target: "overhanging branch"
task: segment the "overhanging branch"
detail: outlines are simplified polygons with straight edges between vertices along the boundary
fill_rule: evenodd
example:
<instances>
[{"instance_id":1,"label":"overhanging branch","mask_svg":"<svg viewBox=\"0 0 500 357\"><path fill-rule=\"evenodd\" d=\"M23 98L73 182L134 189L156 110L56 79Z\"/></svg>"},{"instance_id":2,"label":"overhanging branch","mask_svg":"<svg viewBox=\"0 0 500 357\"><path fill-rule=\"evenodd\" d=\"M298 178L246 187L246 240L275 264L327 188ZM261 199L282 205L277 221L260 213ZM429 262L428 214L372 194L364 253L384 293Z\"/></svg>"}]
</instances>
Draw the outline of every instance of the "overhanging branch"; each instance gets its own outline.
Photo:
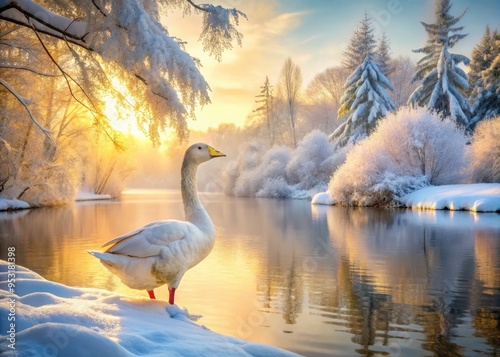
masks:
<instances>
[{"instance_id":1,"label":"overhanging branch","mask_svg":"<svg viewBox=\"0 0 500 357\"><path fill-rule=\"evenodd\" d=\"M0 85L4 86L25 108L28 114L35 125L46 135L51 139L50 135L52 132L41 125L36 119L28 106L25 99L10 86L7 82L0 78Z\"/></svg>"}]
</instances>

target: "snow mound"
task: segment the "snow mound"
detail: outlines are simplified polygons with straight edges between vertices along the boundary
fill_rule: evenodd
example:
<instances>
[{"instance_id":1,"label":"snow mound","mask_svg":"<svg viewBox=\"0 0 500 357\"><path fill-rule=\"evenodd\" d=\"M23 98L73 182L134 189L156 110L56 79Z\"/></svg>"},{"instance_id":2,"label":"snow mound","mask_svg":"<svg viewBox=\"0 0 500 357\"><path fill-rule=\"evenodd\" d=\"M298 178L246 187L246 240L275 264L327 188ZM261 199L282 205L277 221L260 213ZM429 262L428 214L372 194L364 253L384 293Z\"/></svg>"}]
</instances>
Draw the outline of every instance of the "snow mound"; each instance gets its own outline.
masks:
<instances>
[{"instance_id":1,"label":"snow mound","mask_svg":"<svg viewBox=\"0 0 500 357\"><path fill-rule=\"evenodd\" d=\"M447 185L439 186L432 186L421 189L407 195L401 199L402 203L408 207L420 209L438 209L461 210L469 210L475 212L500 212L500 184L483 183L483 184Z\"/></svg>"},{"instance_id":2,"label":"snow mound","mask_svg":"<svg viewBox=\"0 0 500 357\"><path fill-rule=\"evenodd\" d=\"M311 204L316 205L334 205L336 202L334 198L327 192L320 192L315 195L312 199Z\"/></svg>"},{"instance_id":3,"label":"snow mound","mask_svg":"<svg viewBox=\"0 0 500 357\"><path fill-rule=\"evenodd\" d=\"M104 290L84 288L74 288L46 280L27 269L20 266L16 267L15 293L11 293L7 281L9 271L7 262L0 260L0 299L9 302L15 301L15 320L8 323L14 323L15 334L3 331L0 337L0 353L4 356L43 356L52 355L78 357L89 356L143 356L147 357L156 356L292 356L296 354L267 345L249 342L235 338L220 335L194 323L196 316L192 316L185 310L163 301L127 297ZM0 306L0 316L7 317L11 306L7 303Z\"/></svg>"},{"instance_id":4,"label":"snow mound","mask_svg":"<svg viewBox=\"0 0 500 357\"><path fill-rule=\"evenodd\" d=\"M6 199L0 198L0 211L9 210L21 209L25 209L30 208L30 205L26 202L20 200L14 199Z\"/></svg>"}]
</instances>

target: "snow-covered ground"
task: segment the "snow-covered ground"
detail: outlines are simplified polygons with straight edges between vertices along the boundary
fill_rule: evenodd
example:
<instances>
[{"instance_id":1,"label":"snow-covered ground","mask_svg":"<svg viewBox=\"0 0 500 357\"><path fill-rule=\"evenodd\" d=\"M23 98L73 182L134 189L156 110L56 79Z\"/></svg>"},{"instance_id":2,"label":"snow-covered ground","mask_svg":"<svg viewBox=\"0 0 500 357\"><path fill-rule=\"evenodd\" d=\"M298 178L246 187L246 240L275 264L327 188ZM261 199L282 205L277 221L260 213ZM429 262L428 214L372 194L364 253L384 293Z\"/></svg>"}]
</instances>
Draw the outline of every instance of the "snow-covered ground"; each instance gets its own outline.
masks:
<instances>
[{"instance_id":1,"label":"snow-covered ground","mask_svg":"<svg viewBox=\"0 0 500 357\"><path fill-rule=\"evenodd\" d=\"M96 194L84 191L79 191L76 198L75 197L75 201L79 201L96 200L107 200L112 198L112 196L107 194L103 195Z\"/></svg>"},{"instance_id":2,"label":"snow-covered ground","mask_svg":"<svg viewBox=\"0 0 500 357\"><path fill-rule=\"evenodd\" d=\"M482 184L473 184L453 185L433 186L427 187L416 191L402 198L402 203L408 207L420 209L438 209L461 210L468 210L476 212L491 212L500 211L500 184L484 183Z\"/></svg>"},{"instance_id":3,"label":"snow-covered ground","mask_svg":"<svg viewBox=\"0 0 500 357\"><path fill-rule=\"evenodd\" d=\"M26 202L20 200L14 199L5 199L0 197L0 211L13 210L25 209L30 208L30 205ZM79 201L102 200L107 200L112 199L112 195L100 195L84 191L80 191L74 201Z\"/></svg>"},{"instance_id":4,"label":"snow-covered ground","mask_svg":"<svg viewBox=\"0 0 500 357\"><path fill-rule=\"evenodd\" d=\"M14 199L8 199L0 198L0 211L10 210L25 209L29 208L30 206L28 203L20 200Z\"/></svg>"},{"instance_id":5,"label":"snow-covered ground","mask_svg":"<svg viewBox=\"0 0 500 357\"><path fill-rule=\"evenodd\" d=\"M0 336L0 351L3 356L111 356L115 357L128 356L245 356L294 356L295 354L272 346L249 342L232 337L223 336L193 322L195 318L177 306L163 301L129 297L98 289L80 288L70 287L46 280L37 274L20 266L16 266L15 275L15 286L9 286L8 274L13 272L6 261L0 260L0 297L5 303L0 304L0 315L2 319L2 332Z\"/></svg>"},{"instance_id":6,"label":"snow-covered ground","mask_svg":"<svg viewBox=\"0 0 500 357\"><path fill-rule=\"evenodd\" d=\"M432 186L423 188L405 196L401 199L401 203L407 207L419 209L438 209L461 210L468 210L476 212L496 212L500 211L500 184L492 183L483 183L481 184L471 184ZM311 203L322 205L331 205L335 204L335 200L327 191L314 196Z\"/></svg>"},{"instance_id":7,"label":"snow-covered ground","mask_svg":"<svg viewBox=\"0 0 500 357\"><path fill-rule=\"evenodd\" d=\"M312 199L311 204L316 205L334 205L337 201L332 197L330 193L326 192L321 192L316 194L312 197Z\"/></svg>"}]
</instances>

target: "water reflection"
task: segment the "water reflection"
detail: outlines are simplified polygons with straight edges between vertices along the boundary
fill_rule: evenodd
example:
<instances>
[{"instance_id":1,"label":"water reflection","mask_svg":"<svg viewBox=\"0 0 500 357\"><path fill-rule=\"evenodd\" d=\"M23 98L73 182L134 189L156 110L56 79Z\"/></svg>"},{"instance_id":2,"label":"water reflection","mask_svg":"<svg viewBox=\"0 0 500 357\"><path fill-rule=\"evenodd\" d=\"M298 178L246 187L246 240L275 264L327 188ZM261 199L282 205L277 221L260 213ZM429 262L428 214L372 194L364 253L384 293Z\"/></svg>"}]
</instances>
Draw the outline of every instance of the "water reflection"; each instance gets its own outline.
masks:
<instances>
[{"instance_id":1,"label":"water reflection","mask_svg":"<svg viewBox=\"0 0 500 357\"><path fill-rule=\"evenodd\" d=\"M312 207L304 201L231 198L218 195L201 195L217 229L217 241L213 253L185 276L179 292L180 303L205 317L199 322L216 331L256 341L271 343L308 356L339 356L366 355L421 356L500 355L500 216L496 214L473 214L466 212L448 212ZM127 294L146 295L125 287L85 251L96 248L109 239L151 221L166 218L182 218L182 208L178 193L156 194L152 196L129 195L121 202L104 202L80 204L70 207L34 210L21 215L0 214L0 249L6 253L6 246L16 246L18 262L31 268L48 278L70 285L105 288ZM158 296L168 296L161 288Z\"/></svg>"}]
</instances>

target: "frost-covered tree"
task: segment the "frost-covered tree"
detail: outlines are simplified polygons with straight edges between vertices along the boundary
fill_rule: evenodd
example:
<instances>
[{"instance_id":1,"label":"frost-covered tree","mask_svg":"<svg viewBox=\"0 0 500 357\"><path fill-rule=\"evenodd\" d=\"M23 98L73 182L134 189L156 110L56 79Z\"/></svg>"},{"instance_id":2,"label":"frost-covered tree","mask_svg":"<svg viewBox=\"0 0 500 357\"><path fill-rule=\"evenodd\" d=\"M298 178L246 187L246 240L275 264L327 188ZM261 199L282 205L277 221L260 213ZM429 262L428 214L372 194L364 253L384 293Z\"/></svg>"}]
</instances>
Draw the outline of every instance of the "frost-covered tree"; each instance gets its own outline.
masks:
<instances>
[{"instance_id":1,"label":"frost-covered tree","mask_svg":"<svg viewBox=\"0 0 500 357\"><path fill-rule=\"evenodd\" d=\"M319 129L327 133L333 132L340 123L336 119L338 110L340 106L340 101L343 95L343 86L350 73L346 68L339 66L329 68L316 75L307 86L305 93L306 100L301 128L302 132L308 133L315 129Z\"/></svg>"},{"instance_id":2,"label":"frost-covered tree","mask_svg":"<svg viewBox=\"0 0 500 357\"><path fill-rule=\"evenodd\" d=\"M481 77L481 73L485 70L489 68L500 50L495 42L500 39L497 29L492 33L488 25L486 27L485 32L477 45L472 49L471 60L469 66L470 69L468 73L469 82L472 89L478 85L478 81ZM470 97L474 99L474 91Z\"/></svg>"},{"instance_id":3,"label":"frost-covered tree","mask_svg":"<svg viewBox=\"0 0 500 357\"><path fill-rule=\"evenodd\" d=\"M343 53L343 58L342 65L349 70L353 71L362 64L365 58L369 55L373 55L376 47L376 43L371 22L371 20L365 11L365 16L364 16L351 39L347 48Z\"/></svg>"},{"instance_id":4,"label":"frost-covered tree","mask_svg":"<svg viewBox=\"0 0 500 357\"><path fill-rule=\"evenodd\" d=\"M194 12L203 16L203 26L200 38L205 51L219 59L223 51L232 47L233 42L240 43L242 35L235 29L240 17L245 16L240 11L207 4L197 4L190 0L123 0L63 1L57 0L25 1L0 0L1 47L6 46L13 40L35 41L52 65L51 72L62 76L71 94L92 113L96 126L104 122L102 94L105 88L114 87L109 77L119 77L141 105L136 107L139 125L156 143L161 132L169 127L174 128L180 138L187 138L186 120L197 104L205 105L209 102L208 92L209 88L198 67L198 61L189 55L184 49L182 40L170 33L160 20L164 16L168 19L169 9L179 10L188 13ZM24 106L35 124L43 129L39 119L35 117L19 88L13 86L0 77L0 84ZM4 57L2 63L3 68L33 71L33 75L40 73L26 60L20 62ZM65 58L55 56L54 39L60 42L59 51L63 52Z\"/></svg>"},{"instance_id":5,"label":"frost-covered tree","mask_svg":"<svg viewBox=\"0 0 500 357\"><path fill-rule=\"evenodd\" d=\"M291 58L287 58L281 70L279 82L279 95L283 100L285 105L289 120L292 136L292 141L294 149L297 145L297 138L296 131L298 110L299 108L300 94L303 80L301 71L299 66L294 63Z\"/></svg>"},{"instance_id":6,"label":"frost-covered tree","mask_svg":"<svg viewBox=\"0 0 500 357\"><path fill-rule=\"evenodd\" d=\"M390 53L390 45L388 39L384 33L382 37L379 41L374 55L374 59L377 63L380 69L385 76L389 77L395 68L393 67L391 58Z\"/></svg>"},{"instance_id":7,"label":"frost-covered tree","mask_svg":"<svg viewBox=\"0 0 500 357\"><path fill-rule=\"evenodd\" d=\"M460 125L467 126L471 111L468 99L469 84L467 75L459 66L460 62L468 66L470 61L466 56L450 53L449 50L460 40L467 35L458 33L463 30L463 26L455 26L465 14L465 12L455 18L449 12L452 6L451 0L437 0L434 13L436 21L432 24L422 23L428 34L427 46L413 51L417 53L424 53L424 57L417 63L417 71L414 75L413 81L419 81L420 85L412 94L409 99L409 104L416 106L423 106L436 111L446 117L450 117Z\"/></svg>"},{"instance_id":8,"label":"frost-covered tree","mask_svg":"<svg viewBox=\"0 0 500 357\"><path fill-rule=\"evenodd\" d=\"M273 146L274 142L274 125L272 121L273 117L273 87L270 83L268 76L267 75L263 86L259 87L261 88L260 94L256 96L257 100L256 101L260 106L256 109L253 112L263 119L267 127L267 131L269 146Z\"/></svg>"},{"instance_id":9,"label":"frost-covered tree","mask_svg":"<svg viewBox=\"0 0 500 357\"><path fill-rule=\"evenodd\" d=\"M308 85L306 89L306 97L313 102L329 101L338 105L342 96L344 91L343 87L346 80L351 72L344 68L339 66L340 67L334 67L328 68L314 77Z\"/></svg>"},{"instance_id":10,"label":"frost-covered tree","mask_svg":"<svg viewBox=\"0 0 500 357\"><path fill-rule=\"evenodd\" d=\"M415 63L408 57L399 56L399 57L392 60L391 66L394 70L389 77L391 83L393 87L392 98L396 109L406 105L409 97L417 87L417 84L412 82L412 78L416 68Z\"/></svg>"},{"instance_id":11,"label":"frost-covered tree","mask_svg":"<svg viewBox=\"0 0 500 357\"><path fill-rule=\"evenodd\" d=\"M341 106L338 113L339 119L345 116L347 119L330 135L330 139L334 142L336 148L343 147L350 143L354 143L367 136L375 126L378 119L387 115L388 112L394 111L394 106L392 101L388 94L387 90L392 90L392 86L389 80L380 70L376 62L373 61L370 56L367 56L364 61L347 80L344 87L345 93L341 100Z\"/></svg>"},{"instance_id":12,"label":"frost-covered tree","mask_svg":"<svg viewBox=\"0 0 500 357\"><path fill-rule=\"evenodd\" d=\"M491 34L488 26L480 42L473 50L472 55L470 77L471 82L473 81L473 91L471 95L471 99L473 116L470 121L469 126L473 131L478 122L486 118L492 118L500 115L500 35L496 30Z\"/></svg>"}]
</instances>

